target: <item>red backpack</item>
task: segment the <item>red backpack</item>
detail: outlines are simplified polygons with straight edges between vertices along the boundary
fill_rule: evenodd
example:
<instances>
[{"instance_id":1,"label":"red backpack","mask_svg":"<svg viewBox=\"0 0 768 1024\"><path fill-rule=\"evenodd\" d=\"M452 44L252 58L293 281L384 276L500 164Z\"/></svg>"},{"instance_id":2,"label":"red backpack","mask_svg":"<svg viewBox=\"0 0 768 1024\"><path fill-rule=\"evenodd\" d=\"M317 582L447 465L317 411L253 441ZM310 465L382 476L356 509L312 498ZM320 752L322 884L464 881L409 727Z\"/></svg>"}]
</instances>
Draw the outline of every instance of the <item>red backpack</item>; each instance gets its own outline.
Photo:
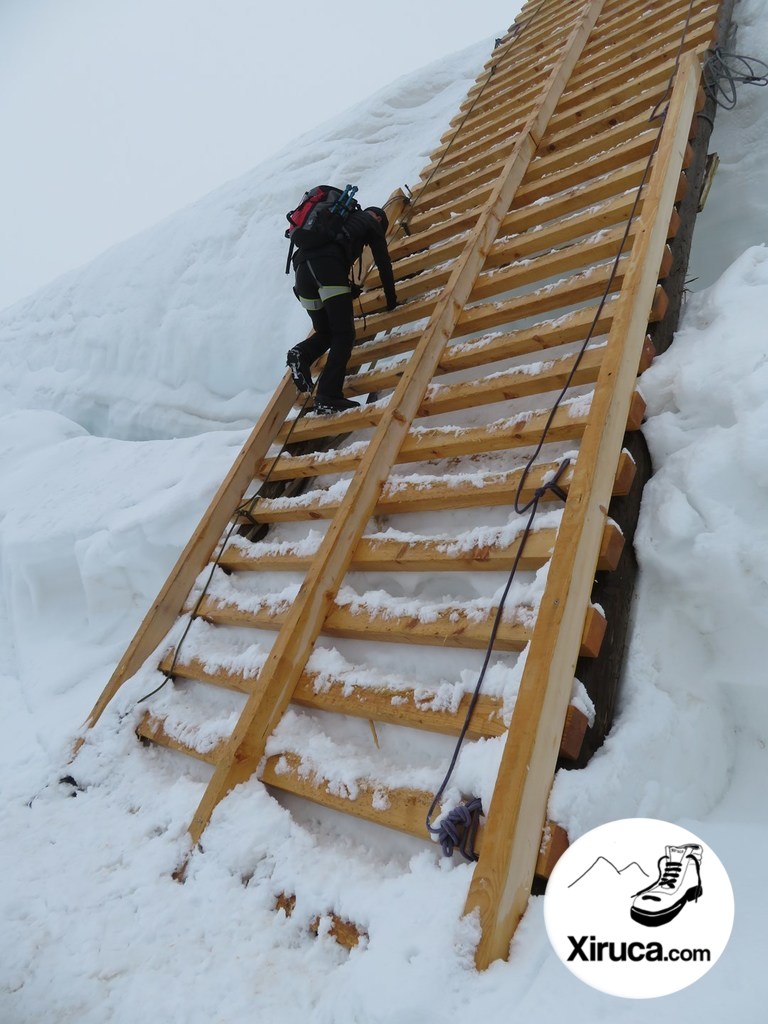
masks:
<instances>
[{"instance_id":1,"label":"red backpack","mask_svg":"<svg viewBox=\"0 0 768 1024\"><path fill-rule=\"evenodd\" d=\"M358 190L356 186L349 185L343 190L325 184L315 187L304 193L300 204L286 215L289 225L284 236L290 239L290 244L285 274L289 273L290 263L294 247L308 249L343 240L346 236L345 222L351 212L360 209L360 205L353 197Z\"/></svg>"}]
</instances>

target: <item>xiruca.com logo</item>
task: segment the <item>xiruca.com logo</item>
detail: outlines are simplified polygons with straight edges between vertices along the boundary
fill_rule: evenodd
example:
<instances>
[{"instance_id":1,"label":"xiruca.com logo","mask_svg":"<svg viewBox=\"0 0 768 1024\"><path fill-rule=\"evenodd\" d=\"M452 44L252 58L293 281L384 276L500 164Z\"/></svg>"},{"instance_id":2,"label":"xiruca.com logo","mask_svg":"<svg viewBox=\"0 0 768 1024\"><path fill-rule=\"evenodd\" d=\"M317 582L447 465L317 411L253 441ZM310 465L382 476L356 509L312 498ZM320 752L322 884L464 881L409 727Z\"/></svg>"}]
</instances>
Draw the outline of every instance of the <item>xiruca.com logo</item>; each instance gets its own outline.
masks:
<instances>
[{"instance_id":1,"label":"xiruca.com logo","mask_svg":"<svg viewBox=\"0 0 768 1024\"><path fill-rule=\"evenodd\" d=\"M587 984L609 994L636 999L668 994L687 987L709 970L723 952L731 932L734 913L733 893L726 871L715 853L698 837L676 825L655 819L637 818L607 823L577 839L560 859L548 883L544 906L546 928L552 945L565 966Z\"/></svg>"}]
</instances>

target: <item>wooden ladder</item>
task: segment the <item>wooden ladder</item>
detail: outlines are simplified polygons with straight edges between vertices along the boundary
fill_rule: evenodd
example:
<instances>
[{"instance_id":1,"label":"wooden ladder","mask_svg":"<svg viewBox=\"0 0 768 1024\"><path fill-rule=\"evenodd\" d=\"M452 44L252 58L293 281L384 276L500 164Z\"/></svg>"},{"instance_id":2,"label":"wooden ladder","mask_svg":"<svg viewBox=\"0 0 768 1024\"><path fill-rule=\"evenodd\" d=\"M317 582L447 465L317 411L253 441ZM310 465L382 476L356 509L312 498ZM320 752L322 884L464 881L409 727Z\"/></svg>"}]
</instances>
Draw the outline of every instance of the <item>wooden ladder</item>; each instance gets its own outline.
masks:
<instances>
[{"instance_id":1,"label":"wooden ladder","mask_svg":"<svg viewBox=\"0 0 768 1024\"><path fill-rule=\"evenodd\" d=\"M376 652L390 644L484 651L498 607L490 600L381 604L365 593L350 596L350 573L508 574L523 538L521 516L493 536L389 535L381 528L389 517L448 516L461 508L483 528L492 509L513 506L526 460L541 438L557 393L569 379L574 390L557 408L519 496L524 503L570 458L559 484L568 496L564 505L545 494L546 526L534 525L521 554L520 573L549 569L540 595L505 608L493 649L510 671L515 652L527 651L511 719L499 694L480 694L467 741L505 736L499 773L477 842L479 852L466 909L479 910L482 933L476 960L481 967L508 953L510 938L525 908L535 872L546 877L567 839L545 814L557 760L577 757L588 719L570 703L578 657L598 657L607 622L590 600L596 572L615 568L624 538L607 513L612 496L628 493L635 469L622 438L641 425L644 404L634 382L653 356L646 325L664 314L669 254L698 105L701 54L714 40L719 4L669 0L655 6L653 33L632 0L530 0L497 47L423 172L412 203L391 216L390 244L401 305L386 313L375 273L370 275L345 393L384 397L336 416L291 416L297 394L286 374L89 717L90 729L123 684L149 659L172 676L183 707L188 685L241 693L234 729L214 742L196 743L193 728L148 709L137 729L142 738L207 761L213 770L189 829L196 845L221 799L255 773L272 788L426 839L425 817L434 793L416 784L386 785L367 775L342 793L325 770L274 735L290 703L316 717L331 714L458 736L470 698L457 683L450 707L425 698L424 686L379 670ZM251 542L231 529L234 523L288 526L291 540ZM242 504L264 478L290 491L254 502L246 523ZM167 638L196 605L191 641L175 654ZM249 658L244 629L274 637L262 656ZM338 656L335 670L326 638L339 638L355 650L355 664ZM301 585L287 592L278 583L283 573L299 574ZM201 596L199 581L214 559L213 585ZM289 438L312 449L276 453Z\"/></svg>"}]
</instances>

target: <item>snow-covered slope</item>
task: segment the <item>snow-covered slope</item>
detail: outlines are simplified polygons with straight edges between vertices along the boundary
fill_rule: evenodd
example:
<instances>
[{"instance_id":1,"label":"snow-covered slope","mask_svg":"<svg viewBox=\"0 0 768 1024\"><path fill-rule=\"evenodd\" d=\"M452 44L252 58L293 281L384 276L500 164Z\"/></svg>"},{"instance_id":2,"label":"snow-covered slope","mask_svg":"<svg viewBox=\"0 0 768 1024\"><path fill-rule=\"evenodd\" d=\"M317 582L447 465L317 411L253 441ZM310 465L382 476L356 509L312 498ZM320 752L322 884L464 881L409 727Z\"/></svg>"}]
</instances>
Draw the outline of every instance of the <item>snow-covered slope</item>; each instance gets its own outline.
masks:
<instances>
[{"instance_id":1,"label":"snow-covered slope","mask_svg":"<svg viewBox=\"0 0 768 1024\"><path fill-rule=\"evenodd\" d=\"M767 388L768 248L750 248L716 217L721 186L752 208L751 229L766 236L763 189L768 131L768 91L743 91L738 110L720 117L714 140L729 174L717 181L696 231L694 265L706 257L717 285L692 297L676 342L642 378L650 415L645 429L657 471L646 492L637 542L641 568L630 651L615 729L586 770L558 775L549 810L576 836L598 823L625 816L655 816L677 821L711 843L729 871L737 899L734 935L720 962L692 988L654 1002L616 999L585 988L557 962L544 933L541 899L534 899L515 939L511 959L478 976L472 968L472 923L458 921L470 870L403 843L384 846L362 828L342 840L304 829L253 783L222 804L184 888L171 881L198 791L195 777L137 744L130 730L110 730L119 708L109 710L100 741L86 748L77 775L89 785L73 799L58 783L67 746L129 638L283 368L283 351L305 324L282 272L281 212L310 179L349 177L374 201L415 174L486 55L476 47L400 83L292 146L282 157L2 314L0 560L3 574L0 661L6 729L0 753L0 905L5 926L0 962L0 1019L19 1024L47 1021L126 1022L145 1016L188 1022L431 1022L459 1014L482 1019L673 1024L763 1020L766 993L761 951L766 902L761 855L768 840L764 794L768 700L762 665L768 586L768 409ZM322 899L368 928L369 943L349 956L327 937L310 940L304 927ZM738 8L745 52L768 51L767 0L747 0ZM297 909L289 921L271 909L281 887L297 892ZM744 124L759 158L745 157ZM727 251L738 257L729 269L713 260Z\"/></svg>"},{"instance_id":2,"label":"snow-covered slope","mask_svg":"<svg viewBox=\"0 0 768 1024\"><path fill-rule=\"evenodd\" d=\"M0 350L4 367L0 381L0 409L43 408L59 412L102 436L141 440L184 436L223 426L245 428L254 422L284 369L284 353L291 342L307 335L306 317L291 292L292 278L284 275L287 250L285 212L294 207L309 183L349 181L359 186L362 204L381 205L396 187L415 182L428 154L486 59L490 44L480 44L430 66L417 76L406 76L340 116L301 137L271 160L145 232L113 248L80 270L69 273L0 314Z\"/></svg>"}]
</instances>

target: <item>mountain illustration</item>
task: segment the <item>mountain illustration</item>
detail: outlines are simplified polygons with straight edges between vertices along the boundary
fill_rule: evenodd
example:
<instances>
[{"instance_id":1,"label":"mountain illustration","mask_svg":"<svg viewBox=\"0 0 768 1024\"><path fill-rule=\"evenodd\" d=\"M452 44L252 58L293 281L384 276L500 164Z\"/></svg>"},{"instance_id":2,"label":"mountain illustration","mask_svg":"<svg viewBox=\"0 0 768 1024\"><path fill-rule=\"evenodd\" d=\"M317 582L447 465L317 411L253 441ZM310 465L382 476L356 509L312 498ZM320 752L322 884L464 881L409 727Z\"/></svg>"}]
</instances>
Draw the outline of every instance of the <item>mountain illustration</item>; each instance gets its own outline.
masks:
<instances>
[{"instance_id":1,"label":"mountain illustration","mask_svg":"<svg viewBox=\"0 0 768 1024\"><path fill-rule=\"evenodd\" d=\"M567 888L571 888L579 883L602 886L620 883L622 889L630 887L642 887L651 878L635 860L631 862L621 869L617 868L609 859L599 856L588 869L571 882Z\"/></svg>"}]
</instances>

